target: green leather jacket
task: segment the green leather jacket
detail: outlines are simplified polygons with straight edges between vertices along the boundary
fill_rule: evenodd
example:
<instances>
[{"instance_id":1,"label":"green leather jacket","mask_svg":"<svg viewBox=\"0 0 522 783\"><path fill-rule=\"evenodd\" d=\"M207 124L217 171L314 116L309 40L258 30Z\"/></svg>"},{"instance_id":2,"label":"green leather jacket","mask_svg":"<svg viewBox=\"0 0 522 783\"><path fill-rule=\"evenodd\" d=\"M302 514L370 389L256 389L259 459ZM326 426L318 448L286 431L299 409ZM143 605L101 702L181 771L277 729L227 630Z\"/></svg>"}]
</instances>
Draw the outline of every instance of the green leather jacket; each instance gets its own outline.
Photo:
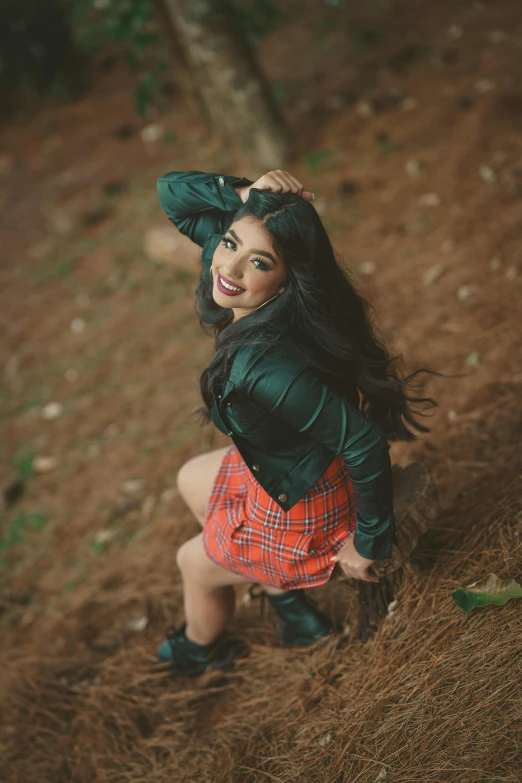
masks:
<instances>
[{"instance_id":1,"label":"green leather jacket","mask_svg":"<svg viewBox=\"0 0 522 783\"><path fill-rule=\"evenodd\" d=\"M298 358L288 335L282 335L279 343L257 358L248 346L240 348L235 354L227 381L215 399L211 411L212 420L218 429L231 437L248 467L262 487L281 508L288 510L315 484L337 455L341 455L348 467L354 488L356 504L356 526L354 545L357 552L365 558L379 560L391 557L392 540L396 540L389 445L381 430L343 397L335 393L315 376L307 363ZM251 181L243 178L192 171L168 173L157 181L160 201L170 220L185 234L202 247L203 276L207 276L215 249L242 202L232 185L251 185Z\"/></svg>"}]
</instances>

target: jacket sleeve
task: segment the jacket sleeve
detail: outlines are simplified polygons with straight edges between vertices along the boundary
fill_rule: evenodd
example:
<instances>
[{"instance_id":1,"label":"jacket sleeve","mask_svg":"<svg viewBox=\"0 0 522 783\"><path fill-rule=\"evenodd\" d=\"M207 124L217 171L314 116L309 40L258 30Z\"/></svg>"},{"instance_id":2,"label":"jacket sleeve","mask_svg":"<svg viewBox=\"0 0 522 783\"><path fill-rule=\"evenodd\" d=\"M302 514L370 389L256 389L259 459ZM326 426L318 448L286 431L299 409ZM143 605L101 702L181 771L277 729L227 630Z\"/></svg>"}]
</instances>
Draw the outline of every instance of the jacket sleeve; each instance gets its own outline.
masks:
<instances>
[{"instance_id":1,"label":"jacket sleeve","mask_svg":"<svg viewBox=\"0 0 522 783\"><path fill-rule=\"evenodd\" d=\"M252 185L251 181L245 178L207 173L196 171L170 172L159 179L157 185L160 202L168 217L180 231L202 248L208 236L213 233L223 233L229 226L234 214L243 203L232 185Z\"/></svg>"},{"instance_id":2,"label":"jacket sleeve","mask_svg":"<svg viewBox=\"0 0 522 783\"><path fill-rule=\"evenodd\" d=\"M300 432L306 433L344 459L350 472L356 500L356 528L354 540L355 549L363 557L374 560L391 558L395 529L391 467L388 443L380 429L357 409L315 377L307 367L303 369L282 371L281 361L277 366L261 362L246 383L245 391L252 400L269 411L273 415L293 426Z\"/></svg>"}]
</instances>

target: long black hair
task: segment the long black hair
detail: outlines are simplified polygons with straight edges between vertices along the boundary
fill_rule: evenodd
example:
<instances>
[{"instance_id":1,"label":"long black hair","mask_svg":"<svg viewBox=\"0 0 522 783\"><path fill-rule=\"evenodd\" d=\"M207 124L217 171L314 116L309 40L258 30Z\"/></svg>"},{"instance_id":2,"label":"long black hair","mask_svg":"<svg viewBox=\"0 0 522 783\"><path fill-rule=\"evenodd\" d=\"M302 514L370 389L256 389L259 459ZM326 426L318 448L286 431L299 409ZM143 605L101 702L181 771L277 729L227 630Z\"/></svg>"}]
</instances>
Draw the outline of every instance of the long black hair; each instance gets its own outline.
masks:
<instances>
[{"instance_id":1,"label":"long black hair","mask_svg":"<svg viewBox=\"0 0 522 783\"><path fill-rule=\"evenodd\" d=\"M383 342L377 335L370 318L374 310L358 291L350 275L339 263L324 227L314 207L298 195L251 188L248 199L236 212L231 223L244 217L257 218L270 234L274 249L286 268L285 290L266 305L233 322L233 310L216 304L212 295L213 285L209 277L203 276L196 290L196 304L202 327L215 336L215 355L200 376L200 389L205 405L193 412L207 422L210 418L209 410L212 404L212 389L225 381L235 350L246 344L260 353L278 342L282 333L290 334L297 350L319 378L380 426L388 440L414 440L417 436L411 431L430 432L429 428L417 421L415 415L427 415L421 410L438 404L432 399L407 393L413 382L420 373L441 374L422 367L406 375L402 373L402 356L390 356Z\"/></svg>"}]
</instances>

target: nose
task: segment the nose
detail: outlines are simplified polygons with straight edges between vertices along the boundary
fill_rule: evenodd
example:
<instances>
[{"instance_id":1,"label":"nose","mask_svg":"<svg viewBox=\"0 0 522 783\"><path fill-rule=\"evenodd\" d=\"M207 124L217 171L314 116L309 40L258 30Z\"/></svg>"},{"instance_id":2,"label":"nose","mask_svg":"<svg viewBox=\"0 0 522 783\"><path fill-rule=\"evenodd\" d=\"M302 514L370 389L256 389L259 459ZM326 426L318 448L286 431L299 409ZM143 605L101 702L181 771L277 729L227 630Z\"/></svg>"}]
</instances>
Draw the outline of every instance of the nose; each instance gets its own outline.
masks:
<instances>
[{"instance_id":1,"label":"nose","mask_svg":"<svg viewBox=\"0 0 522 783\"><path fill-rule=\"evenodd\" d=\"M241 280L243 276L242 267L242 260L235 258L229 261L222 267L223 275L228 278L232 281L237 281Z\"/></svg>"}]
</instances>

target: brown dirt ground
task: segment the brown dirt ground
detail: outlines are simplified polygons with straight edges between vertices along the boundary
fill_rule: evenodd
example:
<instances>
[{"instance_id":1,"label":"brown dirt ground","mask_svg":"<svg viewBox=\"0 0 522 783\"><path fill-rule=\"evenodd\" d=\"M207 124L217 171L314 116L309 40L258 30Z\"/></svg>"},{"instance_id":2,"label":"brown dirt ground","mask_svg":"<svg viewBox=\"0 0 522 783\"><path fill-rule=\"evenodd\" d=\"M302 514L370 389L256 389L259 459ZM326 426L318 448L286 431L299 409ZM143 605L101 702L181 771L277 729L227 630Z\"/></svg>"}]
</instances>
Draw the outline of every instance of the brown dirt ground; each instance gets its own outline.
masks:
<instances>
[{"instance_id":1,"label":"brown dirt ground","mask_svg":"<svg viewBox=\"0 0 522 783\"><path fill-rule=\"evenodd\" d=\"M507 578L520 576L519 532L507 524L519 513L522 367L520 316L521 267L519 249L522 208L522 13L515 2L420 5L382 0L367 6L281 2L289 20L259 44L259 56L295 138L295 158L286 166L316 194L316 203L340 257L358 276L377 313L383 334L410 367L424 365L465 378L431 380L425 389L439 400L430 434L411 445L394 444L391 456L400 464L421 458L434 473L446 511L434 535L427 537L400 591L398 629L387 626L364 648L349 635L325 652L291 653L277 649L273 619L241 604L235 627L253 648L236 674L192 684L170 680L154 669L154 650L166 624L181 620L181 588L175 562L176 548L198 527L175 492L175 472L189 456L230 442L222 434L198 427L188 414L199 403L196 380L213 347L197 325L192 296L197 274L149 261L142 250L146 229L165 223L155 193L155 179L167 170L197 169L258 177L263 171L235 172L233 160L205 130L195 107L180 100L158 120L173 134L174 143L143 144L133 106L131 79L120 66L103 73L83 99L14 121L2 129L0 156L2 362L0 480L5 486L28 456L55 457L58 465L47 473L30 473L26 495L3 514L0 524L0 666L2 781L67 781L375 781L433 781L521 781L522 758L514 750L520 727L515 660L491 640L521 641L518 604L464 618L448 598L455 587L494 572ZM315 591L342 628L355 623L354 587L337 582ZM467 704L452 701L455 658L462 662ZM64 406L56 420L42 419L41 409L52 401ZM458 714L469 715L474 737L456 723ZM491 705L478 684L498 689ZM434 734L432 752L424 751L425 730ZM146 630L133 630L132 621L147 618ZM70 324L80 317L86 328L77 334ZM437 194L437 206L426 204L425 194ZM432 659L422 640L433 640ZM375 108L365 117L363 100ZM510 683L510 697L499 694Z\"/></svg>"}]
</instances>

